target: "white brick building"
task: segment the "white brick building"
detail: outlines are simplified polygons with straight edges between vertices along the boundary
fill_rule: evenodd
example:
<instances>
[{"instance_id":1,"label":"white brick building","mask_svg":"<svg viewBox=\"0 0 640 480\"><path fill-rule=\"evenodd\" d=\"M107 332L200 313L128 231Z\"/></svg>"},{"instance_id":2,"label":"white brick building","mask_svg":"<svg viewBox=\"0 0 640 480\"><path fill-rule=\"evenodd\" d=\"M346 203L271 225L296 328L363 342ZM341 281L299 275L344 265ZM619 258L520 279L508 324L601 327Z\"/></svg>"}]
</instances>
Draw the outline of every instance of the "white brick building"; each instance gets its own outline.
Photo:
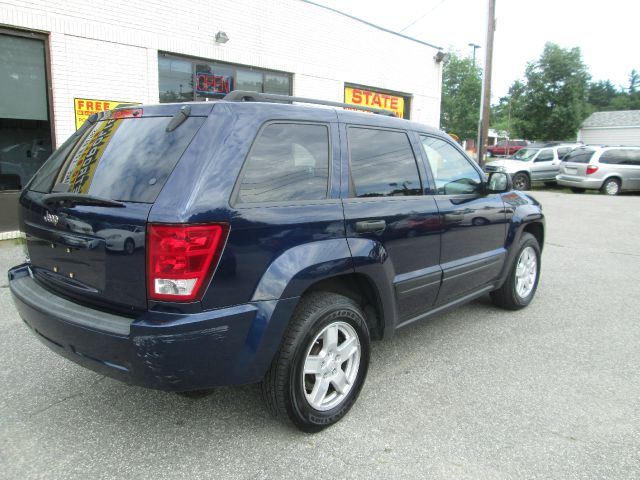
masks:
<instances>
[{"instance_id":1,"label":"white brick building","mask_svg":"<svg viewBox=\"0 0 640 480\"><path fill-rule=\"evenodd\" d=\"M148 103L163 101L215 98L222 82L232 89L248 85L293 95L345 102L348 86L398 96L406 102L405 117L434 126L439 124L442 64L433 58L439 48L385 30L312 3L300 0L287 0L216 2L193 0L189 2L112 0L107 3L87 0L0 0L0 66L0 82L8 82L0 90L0 156L9 147L12 160L0 159L0 187L0 208L5 211L3 198L16 197L15 191L29 173L28 167L14 173L20 161L15 142L33 145L22 148L33 165L37 164L37 150L47 151L46 129L53 146L61 144L76 128L75 98ZM42 44L43 65L37 68L38 59L22 64L25 41L29 48ZM31 73L29 82L18 81L10 70L15 62ZM229 39L227 43L215 43L216 32L225 32ZM26 102L36 114L16 113ZM3 178L2 161L7 162L7 174ZM203 67L206 71L202 81L197 75ZM0 231L8 229L5 224L0 217ZM31 137L23 132L25 128L31 131Z\"/></svg>"}]
</instances>

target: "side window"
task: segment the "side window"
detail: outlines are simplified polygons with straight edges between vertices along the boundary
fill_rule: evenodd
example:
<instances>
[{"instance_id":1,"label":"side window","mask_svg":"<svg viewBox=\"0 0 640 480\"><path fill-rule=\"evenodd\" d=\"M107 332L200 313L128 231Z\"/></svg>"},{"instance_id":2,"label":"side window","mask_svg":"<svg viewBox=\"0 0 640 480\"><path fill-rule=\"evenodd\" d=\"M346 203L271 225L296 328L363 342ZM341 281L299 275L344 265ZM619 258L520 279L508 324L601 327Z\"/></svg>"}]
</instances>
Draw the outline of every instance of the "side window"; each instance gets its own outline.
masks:
<instances>
[{"instance_id":1,"label":"side window","mask_svg":"<svg viewBox=\"0 0 640 480\"><path fill-rule=\"evenodd\" d=\"M327 198L329 155L329 132L326 125L283 123L275 123L267 126L262 130L246 161L238 193L237 202L244 203L307 200L318 200Z\"/></svg>"},{"instance_id":2,"label":"side window","mask_svg":"<svg viewBox=\"0 0 640 480\"><path fill-rule=\"evenodd\" d=\"M551 149L542 149L535 161L536 162L552 161L554 159L553 150Z\"/></svg>"},{"instance_id":3,"label":"side window","mask_svg":"<svg viewBox=\"0 0 640 480\"><path fill-rule=\"evenodd\" d=\"M429 165L436 184L437 194L472 194L480 192L481 181L481 177L478 172L463 155L452 146L446 142L437 138L425 136L421 136L421 141L428 159Z\"/></svg>"},{"instance_id":4,"label":"side window","mask_svg":"<svg viewBox=\"0 0 640 480\"><path fill-rule=\"evenodd\" d=\"M399 196L408 195L421 195L422 191L421 183L414 154L407 133L401 132L354 127L348 127L348 133L352 190L352 196L359 197Z\"/></svg>"},{"instance_id":5,"label":"side window","mask_svg":"<svg viewBox=\"0 0 640 480\"><path fill-rule=\"evenodd\" d=\"M561 147L563 148L558 148L557 152L558 154L558 158L561 159L568 153L572 150L571 149L570 147Z\"/></svg>"},{"instance_id":6,"label":"side window","mask_svg":"<svg viewBox=\"0 0 640 480\"><path fill-rule=\"evenodd\" d=\"M632 149L634 150L629 150L629 155L627 160L627 164L640 167L640 149Z\"/></svg>"},{"instance_id":7,"label":"side window","mask_svg":"<svg viewBox=\"0 0 640 480\"><path fill-rule=\"evenodd\" d=\"M599 163L606 164L621 164L625 163L626 157L625 150L606 150L600 155Z\"/></svg>"}]
</instances>

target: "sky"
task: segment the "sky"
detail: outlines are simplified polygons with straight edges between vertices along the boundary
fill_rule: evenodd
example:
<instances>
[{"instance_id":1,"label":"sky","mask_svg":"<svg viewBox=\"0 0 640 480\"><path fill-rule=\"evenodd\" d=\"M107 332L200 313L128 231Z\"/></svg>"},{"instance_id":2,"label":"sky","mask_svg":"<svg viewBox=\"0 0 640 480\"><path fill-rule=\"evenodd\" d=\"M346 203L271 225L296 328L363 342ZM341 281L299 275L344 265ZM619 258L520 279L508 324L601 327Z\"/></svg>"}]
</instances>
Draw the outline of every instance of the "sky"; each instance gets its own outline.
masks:
<instances>
[{"instance_id":1,"label":"sky","mask_svg":"<svg viewBox=\"0 0 640 480\"><path fill-rule=\"evenodd\" d=\"M523 78L527 62L539 59L546 42L555 42L563 48L580 47L583 60L594 80L609 80L616 86L628 87L628 76L632 69L640 70L640 40L638 36L637 18L640 13L640 2L632 0L608 0L604 2L592 0L496 0L496 28L494 40L492 83L492 103L497 103L500 97L506 95L510 86L515 80ZM476 61L484 68L488 6L488 0L312 0L319 3L389 29L394 30L443 48L447 51L454 50L464 56L471 56L472 48L467 45L472 42L481 46L476 52Z\"/></svg>"}]
</instances>

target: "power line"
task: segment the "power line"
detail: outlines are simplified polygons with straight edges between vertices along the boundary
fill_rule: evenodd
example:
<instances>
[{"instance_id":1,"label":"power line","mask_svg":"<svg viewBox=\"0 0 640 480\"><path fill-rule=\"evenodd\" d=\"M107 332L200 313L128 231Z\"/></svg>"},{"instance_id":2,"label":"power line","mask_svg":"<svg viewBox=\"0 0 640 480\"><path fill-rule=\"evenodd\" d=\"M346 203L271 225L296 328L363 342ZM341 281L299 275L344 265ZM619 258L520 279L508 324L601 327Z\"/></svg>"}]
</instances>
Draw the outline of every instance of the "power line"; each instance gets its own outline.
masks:
<instances>
[{"instance_id":1,"label":"power line","mask_svg":"<svg viewBox=\"0 0 640 480\"><path fill-rule=\"evenodd\" d=\"M400 30L399 29L399 33L401 33L421 20L431 13L448 0L442 0L432 8L406 26Z\"/></svg>"}]
</instances>

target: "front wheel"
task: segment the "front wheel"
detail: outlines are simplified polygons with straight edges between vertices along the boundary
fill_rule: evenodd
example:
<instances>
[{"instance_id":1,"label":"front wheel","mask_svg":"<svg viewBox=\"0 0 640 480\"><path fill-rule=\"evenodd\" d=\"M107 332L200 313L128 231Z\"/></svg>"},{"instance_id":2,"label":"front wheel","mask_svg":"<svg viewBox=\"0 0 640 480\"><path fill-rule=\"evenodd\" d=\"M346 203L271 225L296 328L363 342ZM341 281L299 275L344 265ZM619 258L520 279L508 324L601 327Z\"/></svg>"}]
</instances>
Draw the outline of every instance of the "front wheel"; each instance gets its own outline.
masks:
<instances>
[{"instance_id":1,"label":"front wheel","mask_svg":"<svg viewBox=\"0 0 640 480\"><path fill-rule=\"evenodd\" d=\"M307 432L317 432L337 422L348 412L355 402L365 381L369 363L370 339L368 327L361 309L353 300L338 294L326 292L312 292L302 298L294 314L280 349L262 383L263 397L268 408L276 416L287 417L300 429Z\"/></svg>"},{"instance_id":2,"label":"front wheel","mask_svg":"<svg viewBox=\"0 0 640 480\"><path fill-rule=\"evenodd\" d=\"M513 176L512 182L515 190L525 191L530 189L530 185L531 187L529 176L525 173L518 173Z\"/></svg>"},{"instance_id":3,"label":"front wheel","mask_svg":"<svg viewBox=\"0 0 640 480\"><path fill-rule=\"evenodd\" d=\"M526 307L532 300L535 294L538 284L540 269L540 249L537 239L531 234L527 233L523 233L519 245L518 250L513 263L509 271L507 279L501 287L491 293L492 300L496 305L509 310L517 310Z\"/></svg>"}]
</instances>

